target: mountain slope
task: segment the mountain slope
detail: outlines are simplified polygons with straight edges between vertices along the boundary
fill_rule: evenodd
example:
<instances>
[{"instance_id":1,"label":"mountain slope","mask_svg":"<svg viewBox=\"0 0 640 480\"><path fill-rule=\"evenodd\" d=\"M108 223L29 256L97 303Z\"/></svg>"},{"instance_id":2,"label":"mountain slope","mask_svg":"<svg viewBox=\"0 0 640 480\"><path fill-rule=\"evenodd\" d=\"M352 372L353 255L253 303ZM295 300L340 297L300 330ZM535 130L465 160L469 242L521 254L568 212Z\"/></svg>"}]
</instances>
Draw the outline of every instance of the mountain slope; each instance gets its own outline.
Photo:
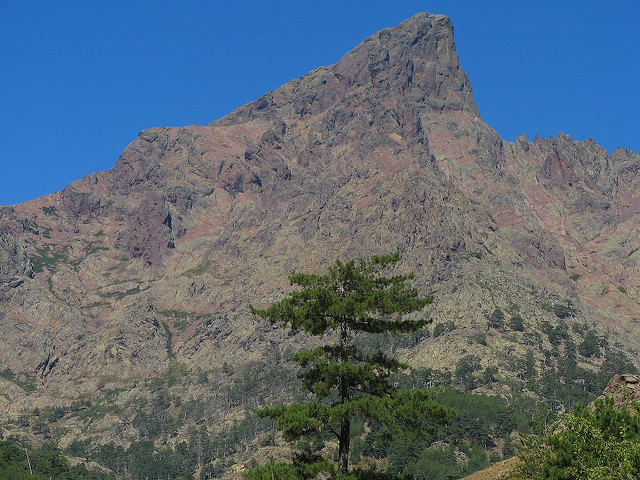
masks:
<instances>
[{"instance_id":1,"label":"mountain slope","mask_svg":"<svg viewBox=\"0 0 640 480\"><path fill-rule=\"evenodd\" d=\"M504 142L480 117L467 76L458 63L450 19L441 15L419 14L396 26L372 35L333 66L318 68L205 126L146 129L125 149L112 170L92 174L49 196L0 210L0 330L1 410L12 416L35 407L67 405L82 398L108 398L129 414L133 397L153 398L144 380L180 370L187 379L203 375L215 388L191 387L186 380L173 389L186 399L200 397L215 404L228 380L221 367L232 361L238 376L252 362L277 365L302 339L265 326L248 314L248 304L266 305L285 294L290 270L321 270L332 261L400 250L403 271L414 270L421 294L434 293L436 300L427 312L439 327L396 348L412 365L448 372L459 385L466 384L454 371L464 358L472 362L473 389L503 388L478 383L480 372L490 367L515 390L533 390L525 372L540 380L550 371L557 384L577 383L590 392L601 388L582 377L568 376L558 360L566 357L585 372L608 378L617 365L639 364L640 276L640 154L619 149L610 155L592 141L576 142L562 133L554 138ZM105 436L126 443L134 433L110 433ZM74 436L94 427L75 425ZM215 412L208 419L225 418L224 412Z\"/></svg>"}]
</instances>

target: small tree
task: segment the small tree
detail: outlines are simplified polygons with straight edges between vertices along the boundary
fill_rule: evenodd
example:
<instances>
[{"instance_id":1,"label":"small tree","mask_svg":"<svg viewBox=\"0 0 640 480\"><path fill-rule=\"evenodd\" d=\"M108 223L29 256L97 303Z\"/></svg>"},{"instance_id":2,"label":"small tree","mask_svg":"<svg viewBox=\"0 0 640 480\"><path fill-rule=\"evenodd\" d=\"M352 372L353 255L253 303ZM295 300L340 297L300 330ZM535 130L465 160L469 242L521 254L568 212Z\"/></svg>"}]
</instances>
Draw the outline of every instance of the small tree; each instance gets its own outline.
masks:
<instances>
[{"instance_id":1,"label":"small tree","mask_svg":"<svg viewBox=\"0 0 640 480\"><path fill-rule=\"evenodd\" d=\"M586 334L584 339L581 343L578 348L578 352L582 355L586 357L590 357L594 356L599 357L600 355L600 340L596 334L593 330L589 330Z\"/></svg>"},{"instance_id":2,"label":"small tree","mask_svg":"<svg viewBox=\"0 0 640 480\"><path fill-rule=\"evenodd\" d=\"M399 254L375 256L368 260L336 261L326 275L292 272L289 278L291 284L301 287L266 310L250 307L252 313L292 331L302 330L312 336L327 337L324 346L298 352L291 358L303 368L298 376L302 379L302 387L317 398L309 403L297 403L258 410L259 415L275 419L286 440L291 441L306 435L330 432L337 438L340 473L347 475L349 468L350 434L351 422L354 417L373 419L386 426L391 434L408 431L431 433L453 415L453 411L437 404L433 392L428 390L408 391L396 389L389 380L390 375L409 366L379 351L367 352L355 342L363 334L396 334L416 331L426 325L429 320L406 320L399 315L421 310L433 300L432 295L420 299L416 289L409 285L414 273L386 277L381 275L381 270L399 261Z\"/></svg>"},{"instance_id":3,"label":"small tree","mask_svg":"<svg viewBox=\"0 0 640 480\"><path fill-rule=\"evenodd\" d=\"M500 308L496 308L491 315L486 316L487 320L487 324L488 328L494 328L499 330L503 330L504 326L505 318L504 314Z\"/></svg>"}]
</instances>

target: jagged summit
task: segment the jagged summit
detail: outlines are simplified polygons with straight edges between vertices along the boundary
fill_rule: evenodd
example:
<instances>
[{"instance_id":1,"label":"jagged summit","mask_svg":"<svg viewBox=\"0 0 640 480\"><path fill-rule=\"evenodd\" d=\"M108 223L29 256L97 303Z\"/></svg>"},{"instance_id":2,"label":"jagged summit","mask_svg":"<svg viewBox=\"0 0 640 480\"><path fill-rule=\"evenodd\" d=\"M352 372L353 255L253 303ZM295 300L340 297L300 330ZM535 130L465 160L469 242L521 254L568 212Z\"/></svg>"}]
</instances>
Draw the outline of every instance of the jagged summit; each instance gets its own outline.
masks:
<instances>
[{"instance_id":1,"label":"jagged summit","mask_svg":"<svg viewBox=\"0 0 640 480\"><path fill-rule=\"evenodd\" d=\"M358 100L384 102L391 97L399 97L413 108L422 109L428 106L433 112L449 109L464 110L479 116L468 78L460 66L455 47L452 23L447 16L419 13L395 27L387 28L367 38L335 64L328 67L320 67L298 79L292 80L283 86L235 110L225 117L212 123L212 125L228 125L260 118L302 118L306 115L318 115L338 103L347 101L353 96L359 96ZM395 98L393 102L397 104L399 99Z\"/></svg>"}]
</instances>

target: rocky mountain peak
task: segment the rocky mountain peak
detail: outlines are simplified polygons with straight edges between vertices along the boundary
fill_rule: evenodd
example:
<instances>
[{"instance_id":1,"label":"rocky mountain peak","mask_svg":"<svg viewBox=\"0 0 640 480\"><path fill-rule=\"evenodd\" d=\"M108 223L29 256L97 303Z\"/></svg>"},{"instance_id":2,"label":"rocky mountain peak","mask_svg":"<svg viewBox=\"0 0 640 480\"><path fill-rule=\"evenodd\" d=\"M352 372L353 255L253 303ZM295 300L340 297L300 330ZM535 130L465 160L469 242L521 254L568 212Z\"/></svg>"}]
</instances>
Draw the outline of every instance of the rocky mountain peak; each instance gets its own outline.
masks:
<instances>
[{"instance_id":1,"label":"rocky mountain peak","mask_svg":"<svg viewBox=\"0 0 640 480\"><path fill-rule=\"evenodd\" d=\"M468 77L460 67L453 36L453 26L449 18L443 15L420 13L394 27L384 29L366 39L332 66L318 68L301 78L292 80L281 87L238 109L211 125L228 125L260 118L287 117L303 118L307 115L321 113L355 95L360 101L384 103L388 101L439 112L450 109L467 111L479 117Z\"/></svg>"},{"instance_id":2,"label":"rocky mountain peak","mask_svg":"<svg viewBox=\"0 0 640 480\"><path fill-rule=\"evenodd\" d=\"M267 305L287 291L289 271L320 271L337 258L347 259L400 250L403 271L413 271L421 294L436 294L428 316L434 320L433 332L402 349L403 361L450 373L460 359L476 356L483 368L497 366L501 377L522 380L521 365L535 363L539 371L565 368L553 358L572 350L583 365L621 367L617 351L631 352L637 365L640 280L640 155L622 149L611 155L591 141L575 142L569 137L504 142L479 116L469 81L457 58L451 22L446 16L422 13L370 36L332 66L320 67L205 126L146 129L125 149L112 170L88 175L58 193L0 210L0 368L10 379L0 379L0 388L11 383L12 393L0 397L0 411L69 400L100 385L159 376L173 364L227 382L218 369L231 358L238 365L285 357L300 339L286 336L256 322L248 313L248 304ZM22 388L28 380L38 387L34 394Z\"/></svg>"}]
</instances>

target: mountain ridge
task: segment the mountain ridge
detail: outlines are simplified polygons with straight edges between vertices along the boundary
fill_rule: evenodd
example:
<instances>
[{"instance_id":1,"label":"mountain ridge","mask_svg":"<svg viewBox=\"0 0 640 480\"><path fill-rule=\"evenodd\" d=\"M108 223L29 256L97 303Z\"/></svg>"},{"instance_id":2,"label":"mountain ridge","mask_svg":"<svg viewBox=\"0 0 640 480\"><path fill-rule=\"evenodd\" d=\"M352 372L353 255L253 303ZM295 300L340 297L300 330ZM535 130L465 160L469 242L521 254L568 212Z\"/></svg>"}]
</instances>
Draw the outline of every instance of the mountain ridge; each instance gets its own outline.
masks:
<instances>
[{"instance_id":1,"label":"mountain ridge","mask_svg":"<svg viewBox=\"0 0 640 480\"><path fill-rule=\"evenodd\" d=\"M584 372L601 372L608 382L613 368L625 361L639 367L640 257L640 154L619 148L610 155L591 140L577 142L563 134L547 139L505 141L480 118L469 80L458 62L450 19L424 13L370 36L331 67L320 67L205 126L145 129L123 152L111 170L90 174L54 194L0 210L0 370L5 370L0 407L8 417L38 407L69 404L75 400L124 389L114 404L127 405L135 395L148 396L143 379L160 377L180 365L186 379L204 373L218 387L229 381L221 366L232 359L237 369L255 362L274 365L304 339L261 324L247 312L248 303L266 305L288 292L287 275L291 270L320 271L332 261L394 251L402 253L401 271L415 271L420 294L435 293L435 303L421 315L432 317L435 326L412 344L398 347L399 356L413 365L455 374L456 364L471 355L476 373L493 366L516 390L532 393L522 373L530 355L536 379L561 368L554 359L569 355ZM184 393L219 402L217 390L206 391L184 386ZM591 334L597 338L597 347L581 349Z\"/></svg>"}]
</instances>

